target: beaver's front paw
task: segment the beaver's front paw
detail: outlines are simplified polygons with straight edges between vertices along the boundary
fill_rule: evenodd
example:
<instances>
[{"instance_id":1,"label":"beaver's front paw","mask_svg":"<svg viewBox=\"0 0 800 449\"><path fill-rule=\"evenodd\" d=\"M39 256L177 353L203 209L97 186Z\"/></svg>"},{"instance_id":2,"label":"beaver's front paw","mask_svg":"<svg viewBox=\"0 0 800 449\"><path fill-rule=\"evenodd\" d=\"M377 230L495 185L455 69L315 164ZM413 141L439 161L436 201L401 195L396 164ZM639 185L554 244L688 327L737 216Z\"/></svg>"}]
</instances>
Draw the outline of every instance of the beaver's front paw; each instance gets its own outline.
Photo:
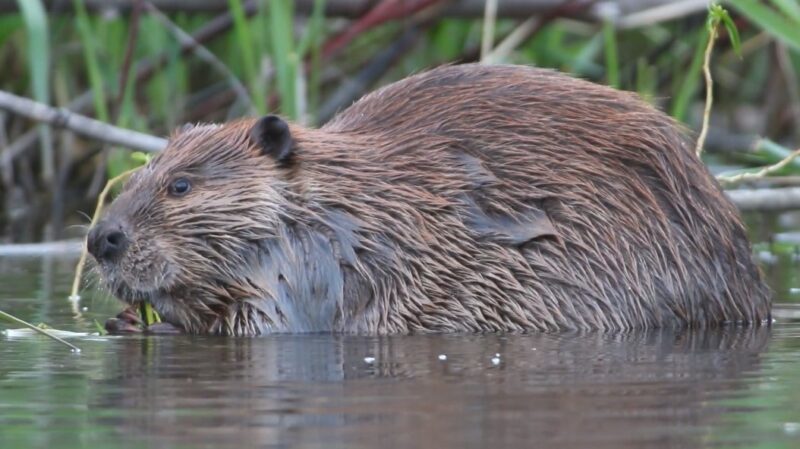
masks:
<instances>
[{"instance_id":1,"label":"beaver's front paw","mask_svg":"<svg viewBox=\"0 0 800 449\"><path fill-rule=\"evenodd\" d=\"M114 335L120 335L142 333L153 335L169 335L184 334L183 330L169 323L163 322L154 323L149 326L145 326L138 312L138 307L131 306L119 313L116 317L108 319L105 324L105 328L108 333Z\"/></svg>"},{"instance_id":2,"label":"beaver's front paw","mask_svg":"<svg viewBox=\"0 0 800 449\"><path fill-rule=\"evenodd\" d=\"M105 323L105 328L108 333L114 335L141 333L142 331L142 322L135 307L132 306L127 308L117 315L116 317L108 319Z\"/></svg>"},{"instance_id":3,"label":"beaver's front paw","mask_svg":"<svg viewBox=\"0 0 800 449\"><path fill-rule=\"evenodd\" d=\"M182 334L185 332L183 330L169 323L163 322L158 322L146 327L144 331L146 334L159 335L171 335Z\"/></svg>"}]
</instances>

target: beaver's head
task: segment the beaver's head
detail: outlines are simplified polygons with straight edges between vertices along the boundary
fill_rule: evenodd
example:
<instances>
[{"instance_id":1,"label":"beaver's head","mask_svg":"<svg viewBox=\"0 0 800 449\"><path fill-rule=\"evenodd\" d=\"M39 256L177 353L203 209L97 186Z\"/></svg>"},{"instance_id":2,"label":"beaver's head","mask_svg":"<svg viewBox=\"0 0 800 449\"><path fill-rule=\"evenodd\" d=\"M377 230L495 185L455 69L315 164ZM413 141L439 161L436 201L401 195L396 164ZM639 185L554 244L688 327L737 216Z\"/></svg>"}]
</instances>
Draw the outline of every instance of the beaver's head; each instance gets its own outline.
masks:
<instances>
[{"instance_id":1,"label":"beaver's head","mask_svg":"<svg viewBox=\"0 0 800 449\"><path fill-rule=\"evenodd\" d=\"M258 243L273 236L286 208L286 183L280 175L292 161L295 144L287 123L276 116L269 116L256 120L246 120L224 125L205 125L186 127L172 136L165 151L134 173L102 219L89 232L86 246L97 262L99 272L110 291L122 300L134 304L144 301L151 302L167 321L191 331L222 324L213 322L227 317L234 302L255 293L247 278L246 269Z\"/></svg>"}]
</instances>

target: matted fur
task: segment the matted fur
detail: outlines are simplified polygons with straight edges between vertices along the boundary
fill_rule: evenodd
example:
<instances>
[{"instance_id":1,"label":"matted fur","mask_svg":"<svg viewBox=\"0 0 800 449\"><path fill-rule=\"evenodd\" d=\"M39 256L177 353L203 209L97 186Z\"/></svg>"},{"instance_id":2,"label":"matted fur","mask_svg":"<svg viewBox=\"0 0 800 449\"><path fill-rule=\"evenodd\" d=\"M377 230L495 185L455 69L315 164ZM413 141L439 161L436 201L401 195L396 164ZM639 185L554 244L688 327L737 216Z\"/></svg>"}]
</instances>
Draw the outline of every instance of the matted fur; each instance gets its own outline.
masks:
<instances>
[{"instance_id":1,"label":"matted fur","mask_svg":"<svg viewBox=\"0 0 800 449\"><path fill-rule=\"evenodd\" d=\"M296 148L290 164L277 164L248 138L255 119L187 129L172 136L168 148L132 177L105 217L125 229L132 244L117 263L104 263L99 267L112 292L130 304L148 299L167 321L191 333L253 335L274 332L335 331L365 333L602 329L617 330L683 325L703 326L731 322L760 322L770 317L770 296L754 263L739 214L695 155L678 125L633 95L540 69L512 66L459 65L440 68L402 80L366 96L318 131L291 125ZM168 198L165 186L178 175L190 178L194 189L184 198Z\"/></svg>"}]
</instances>

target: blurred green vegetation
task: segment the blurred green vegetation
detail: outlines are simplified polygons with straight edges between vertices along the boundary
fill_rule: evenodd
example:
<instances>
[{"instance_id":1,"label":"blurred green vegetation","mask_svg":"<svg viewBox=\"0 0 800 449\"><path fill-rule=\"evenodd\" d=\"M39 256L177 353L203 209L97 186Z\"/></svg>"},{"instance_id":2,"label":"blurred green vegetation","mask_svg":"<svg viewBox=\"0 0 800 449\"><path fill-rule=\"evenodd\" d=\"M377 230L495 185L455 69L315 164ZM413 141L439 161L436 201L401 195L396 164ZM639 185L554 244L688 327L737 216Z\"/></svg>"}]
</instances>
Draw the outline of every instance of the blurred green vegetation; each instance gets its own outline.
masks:
<instances>
[{"instance_id":1,"label":"blurred green vegetation","mask_svg":"<svg viewBox=\"0 0 800 449\"><path fill-rule=\"evenodd\" d=\"M43 0L17 0L21 9L0 15L0 88L132 129L163 136L184 122L228 120L240 116L274 112L310 125L319 125L367 91L415 72L441 64L477 61L484 18L447 16L446 9L431 7L383 17L376 15L382 3L358 18L324 17L325 0L315 0L312 7L299 12L293 0L252 2L227 0L227 11L157 11L149 2L135 1L125 10L87 8L83 0L72 0L71 9L48 15ZM547 13L511 47L503 45L525 26L527 17L497 19L492 62L528 64L552 68L637 93L695 130L699 127L703 101L702 58L708 35L703 8L677 17L658 18L630 25L624 18L585 19L590 5L570 12L573 18ZM725 2L741 35L742 57L734 52L724 26L717 40L712 65L715 87L708 161L723 166L745 167L776 162L800 141L800 84L800 3L796 0L736 0ZM142 159L124 150L65 136L42 126L38 140L41 152L20 151L5 163L3 190L19 185L27 196L56 191L80 199L97 193L104 179L142 163ZM5 144L12 147L32 126L24 118L5 117ZM752 140L740 136L768 136L778 150L747 148ZM207 54L187 49L179 34L198 35ZM64 207L68 214L86 204L80 200ZM793 174L799 165L794 163L778 174ZM226 20L229 25L210 31L214 23Z\"/></svg>"}]
</instances>

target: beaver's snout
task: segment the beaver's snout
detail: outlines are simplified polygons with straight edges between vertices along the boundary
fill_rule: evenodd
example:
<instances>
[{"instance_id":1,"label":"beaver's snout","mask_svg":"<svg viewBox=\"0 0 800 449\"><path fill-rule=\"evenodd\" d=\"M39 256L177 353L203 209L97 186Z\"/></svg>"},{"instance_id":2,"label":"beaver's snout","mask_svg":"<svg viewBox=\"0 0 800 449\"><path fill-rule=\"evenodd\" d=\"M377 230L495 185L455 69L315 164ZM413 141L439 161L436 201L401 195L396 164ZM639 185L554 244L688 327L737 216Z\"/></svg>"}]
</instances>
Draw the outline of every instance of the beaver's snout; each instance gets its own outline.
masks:
<instances>
[{"instance_id":1,"label":"beaver's snout","mask_svg":"<svg viewBox=\"0 0 800 449\"><path fill-rule=\"evenodd\" d=\"M101 221L92 228L89 233L87 239L87 249L99 262L106 261L114 261L118 260L128 247L129 240L121 225L107 221Z\"/></svg>"}]
</instances>

